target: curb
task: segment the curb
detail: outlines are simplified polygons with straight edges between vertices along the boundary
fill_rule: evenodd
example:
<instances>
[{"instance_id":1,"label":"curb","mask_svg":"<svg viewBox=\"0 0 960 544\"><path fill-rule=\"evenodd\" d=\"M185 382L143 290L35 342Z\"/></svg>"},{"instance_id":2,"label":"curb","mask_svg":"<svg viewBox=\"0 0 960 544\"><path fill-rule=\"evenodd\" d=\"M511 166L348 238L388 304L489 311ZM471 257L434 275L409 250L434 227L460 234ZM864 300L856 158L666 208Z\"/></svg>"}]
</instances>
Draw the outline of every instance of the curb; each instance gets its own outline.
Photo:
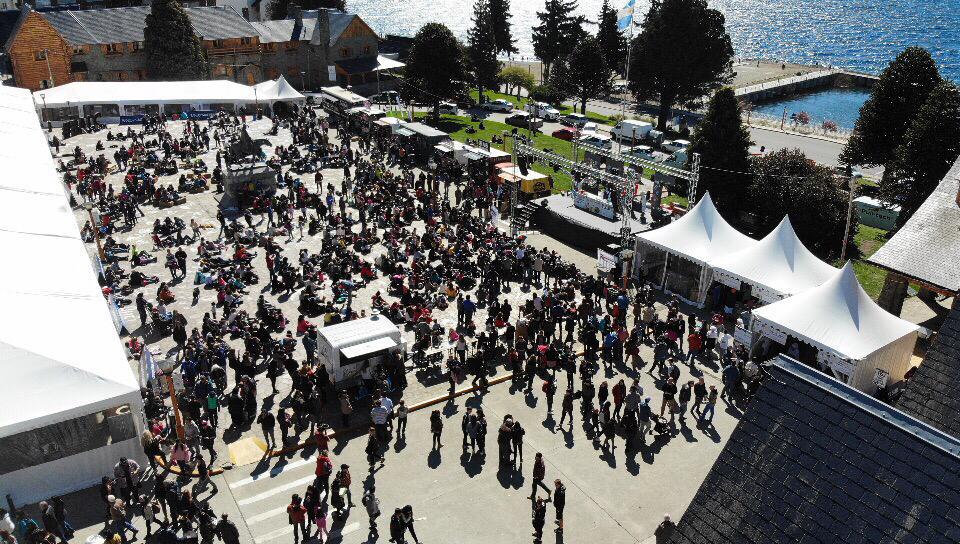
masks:
<instances>
[{"instance_id":1,"label":"curb","mask_svg":"<svg viewBox=\"0 0 960 544\"><path fill-rule=\"evenodd\" d=\"M844 145L848 142L842 140L834 139L817 135L810 135L782 130L765 126L754 124L748 124L744 123L748 128L753 129L762 130L787 135L818 140L826 142L833 143L840 145Z\"/></svg>"}]
</instances>

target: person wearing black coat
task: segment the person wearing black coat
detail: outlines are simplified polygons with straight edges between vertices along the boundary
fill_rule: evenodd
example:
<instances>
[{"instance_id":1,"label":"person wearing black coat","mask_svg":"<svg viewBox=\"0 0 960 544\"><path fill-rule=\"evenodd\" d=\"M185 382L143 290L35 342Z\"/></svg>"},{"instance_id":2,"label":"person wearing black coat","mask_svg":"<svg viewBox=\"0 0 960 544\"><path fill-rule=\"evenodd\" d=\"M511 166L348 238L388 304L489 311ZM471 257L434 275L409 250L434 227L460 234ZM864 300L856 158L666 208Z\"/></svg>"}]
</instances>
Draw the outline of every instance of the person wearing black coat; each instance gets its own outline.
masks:
<instances>
[{"instance_id":1,"label":"person wearing black coat","mask_svg":"<svg viewBox=\"0 0 960 544\"><path fill-rule=\"evenodd\" d=\"M533 503L532 522L534 530L533 536L535 537L535 542L540 542L542 537L544 524L545 524L546 508L546 501L542 498L538 498Z\"/></svg>"},{"instance_id":2,"label":"person wearing black coat","mask_svg":"<svg viewBox=\"0 0 960 544\"><path fill-rule=\"evenodd\" d=\"M556 520L555 522L558 526L557 531L562 531L564 527L563 520L563 513L565 505L565 496L566 490L565 486L560 479L556 479L554 483L555 484L555 488L553 496L553 501L556 513Z\"/></svg>"},{"instance_id":3,"label":"person wearing black coat","mask_svg":"<svg viewBox=\"0 0 960 544\"><path fill-rule=\"evenodd\" d=\"M405 542L404 538L405 528L402 511L400 508L397 508L392 516L391 516L389 529L390 529L390 537L389 541L396 544L404 544Z\"/></svg>"},{"instance_id":4,"label":"person wearing black coat","mask_svg":"<svg viewBox=\"0 0 960 544\"><path fill-rule=\"evenodd\" d=\"M228 519L228 514L223 513L220 520L215 527L215 532L216 534L224 544L239 544L240 540L239 532L235 524Z\"/></svg>"}]
</instances>

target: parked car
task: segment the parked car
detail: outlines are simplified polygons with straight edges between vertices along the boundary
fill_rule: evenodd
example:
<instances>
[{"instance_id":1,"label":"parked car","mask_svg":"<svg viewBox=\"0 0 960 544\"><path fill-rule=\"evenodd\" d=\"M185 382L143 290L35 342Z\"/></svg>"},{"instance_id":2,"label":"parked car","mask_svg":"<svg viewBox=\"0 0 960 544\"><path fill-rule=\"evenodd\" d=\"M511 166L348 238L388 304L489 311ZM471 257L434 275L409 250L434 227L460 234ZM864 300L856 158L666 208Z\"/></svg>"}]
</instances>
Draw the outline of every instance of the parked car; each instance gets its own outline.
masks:
<instances>
[{"instance_id":1,"label":"parked car","mask_svg":"<svg viewBox=\"0 0 960 544\"><path fill-rule=\"evenodd\" d=\"M493 111L510 112L514 109L514 105L510 102L504 99L494 99L496 100L489 101L483 104L483 109L487 111Z\"/></svg>"},{"instance_id":2,"label":"parked car","mask_svg":"<svg viewBox=\"0 0 960 544\"><path fill-rule=\"evenodd\" d=\"M594 122L586 122L580 129L581 134L596 133L598 130L598 124Z\"/></svg>"},{"instance_id":3,"label":"parked car","mask_svg":"<svg viewBox=\"0 0 960 544\"><path fill-rule=\"evenodd\" d=\"M543 120L533 116L529 113L524 111L517 111L506 118L505 122L511 125L524 128L540 128L543 124Z\"/></svg>"},{"instance_id":4,"label":"parked car","mask_svg":"<svg viewBox=\"0 0 960 544\"><path fill-rule=\"evenodd\" d=\"M596 133L582 135L578 140L579 143L601 148L606 149L612 149L612 138L607 135Z\"/></svg>"},{"instance_id":5,"label":"parked car","mask_svg":"<svg viewBox=\"0 0 960 544\"><path fill-rule=\"evenodd\" d=\"M569 113L560 118L560 123L566 126L570 126L579 128L582 127L589 122L588 118L585 115L577 113Z\"/></svg>"},{"instance_id":6,"label":"parked car","mask_svg":"<svg viewBox=\"0 0 960 544\"><path fill-rule=\"evenodd\" d=\"M450 102L441 102L439 105L438 112L441 114L448 114L455 115L458 113L458 109L457 104Z\"/></svg>"},{"instance_id":7,"label":"parked car","mask_svg":"<svg viewBox=\"0 0 960 544\"><path fill-rule=\"evenodd\" d=\"M629 148L623 152L623 154L645 160L653 161L655 160L654 151L652 147L645 145L637 145Z\"/></svg>"},{"instance_id":8,"label":"parked car","mask_svg":"<svg viewBox=\"0 0 960 544\"><path fill-rule=\"evenodd\" d=\"M670 140L663 142L662 147L665 152L672 153L683 150L685 150L691 145L691 141L680 139L675 140Z\"/></svg>"},{"instance_id":9,"label":"parked car","mask_svg":"<svg viewBox=\"0 0 960 544\"><path fill-rule=\"evenodd\" d=\"M399 99L399 93L396 91L383 91L383 92L372 95L369 100L373 103L378 104L397 104Z\"/></svg>"},{"instance_id":10,"label":"parked car","mask_svg":"<svg viewBox=\"0 0 960 544\"><path fill-rule=\"evenodd\" d=\"M525 105L524 110L547 121L554 121L560 119L560 111L544 102L529 102Z\"/></svg>"},{"instance_id":11,"label":"parked car","mask_svg":"<svg viewBox=\"0 0 960 544\"><path fill-rule=\"evenodd\" d=\"M559 139L567 141L571 141L578 137L580 134L578 130L572 127L563 127L556 130L552 133L552 136Z\"/></svg>"}]
</instances>

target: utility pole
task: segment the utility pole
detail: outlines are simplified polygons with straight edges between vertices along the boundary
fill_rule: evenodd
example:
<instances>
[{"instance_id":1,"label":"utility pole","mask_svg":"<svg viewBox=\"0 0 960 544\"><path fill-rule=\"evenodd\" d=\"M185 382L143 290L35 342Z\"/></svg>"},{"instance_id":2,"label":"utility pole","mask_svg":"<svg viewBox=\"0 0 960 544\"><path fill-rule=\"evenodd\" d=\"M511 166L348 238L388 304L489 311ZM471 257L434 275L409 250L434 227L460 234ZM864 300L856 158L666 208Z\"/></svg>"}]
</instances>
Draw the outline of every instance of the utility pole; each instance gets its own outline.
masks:
<instances>
[{"instance_id":1,"label":"utility pole","mask_svg":"<svg viewBox=\"0 0 960 544\"><path fill-rule=\"evenodd\" d=\"M698 184L700 172L700 154L695 152L692 157L691 175L688 182L688 210L692 208L697 201Z\"/></svg>"},{"instance_id":2,"label":"utility pole","mask_svg":"<svg viewBox=\"0 0 960 544\"><path fill-rule=\"evenodd\" d=\"M48 49L43 49L44 57L48 71L48 75L51 87L57 86L56 85L52 72L49 60L49 56L50 50Z\"/></svg>"},{"instance_id":3,"label":"utility pole","mask_svg":"<svg viewBox=\"0 0 960 544\"><path fill-rule=\"evenodd\" d=\"M840 259L841 264L845 263L852 219L853 201L858 182L858 177L853 176L852 173L848 170L847 182L849 187L848 206L845 227Z\"/></svg>"}]
</instances>

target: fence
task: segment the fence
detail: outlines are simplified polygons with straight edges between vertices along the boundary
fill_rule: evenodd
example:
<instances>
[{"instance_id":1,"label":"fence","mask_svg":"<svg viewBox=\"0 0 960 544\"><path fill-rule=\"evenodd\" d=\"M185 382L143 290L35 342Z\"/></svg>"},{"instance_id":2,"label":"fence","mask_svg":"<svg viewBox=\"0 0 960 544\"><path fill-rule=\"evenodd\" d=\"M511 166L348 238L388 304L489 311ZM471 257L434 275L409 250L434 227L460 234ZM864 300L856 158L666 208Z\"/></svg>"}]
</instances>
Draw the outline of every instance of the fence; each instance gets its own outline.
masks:
<instances>
[{"instance_id":1,"label":"fence","mask_svg":"<svg viewBox=\"0 0 960 544\"><path fill-rule=\"evenodd\" d=\"M743 118L751 126L774 128L803 135L815 135L843 141L849 140L852 131L842 127L835 127L835 129L829 129L824 126L826 119L819 119L811 118L808 124L802 124L787 117L784 121L783 116L778 116L756 112L743 112Z\"/></svg>"}]
</instances>

